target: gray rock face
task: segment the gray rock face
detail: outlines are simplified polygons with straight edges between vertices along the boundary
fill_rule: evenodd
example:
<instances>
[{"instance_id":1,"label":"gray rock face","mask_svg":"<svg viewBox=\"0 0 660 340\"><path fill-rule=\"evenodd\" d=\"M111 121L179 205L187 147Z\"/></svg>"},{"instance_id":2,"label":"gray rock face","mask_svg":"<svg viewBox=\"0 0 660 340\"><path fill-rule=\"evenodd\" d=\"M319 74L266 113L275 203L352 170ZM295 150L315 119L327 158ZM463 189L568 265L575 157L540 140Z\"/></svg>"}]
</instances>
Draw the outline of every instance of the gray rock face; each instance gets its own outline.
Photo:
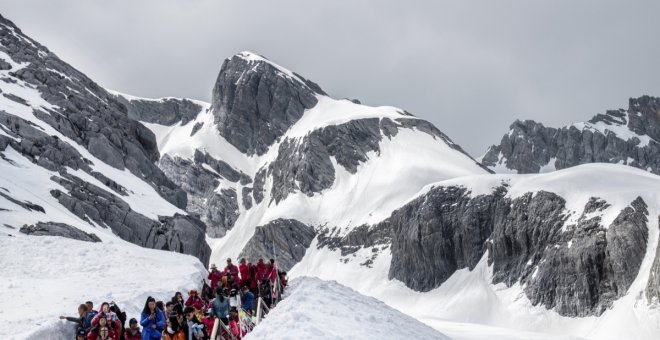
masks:
<instances>
[{"instance_id":1,"label":"gray rock face","mask_svg":"<svg viewBox=\"0 0 660 340\"><path fill-rule=\"evenodd\" d=\"M298 76L301 81L292 78L284 74L269 62L263 60L259 61L249 61L245 54L238 54L224 61L213 90L212 97L212 110L220 133L227 141L243 152L249 155L257 154L261 155L266 152L269 146L291 126L302 117L303 111L316 105L317 101L315 95L323 92L317 85Z\"/></svg>"},{"instance_id":2,"label":"gray rock face","mask_svg":"<svg viewBox=\"0 0 660 340\"><path fill-rule=\"evenodd\" d=\"M599 216L587 218L587 214L607 208L608 203L593 197L587 204L576 224L567 224L568 219L563 198L548 192L529 193L515 199L505 198L506 186L502 186L489 195L482 195L471 198L463 187L437 187L393 213L387 221L392 233L392 261L389 276L400 280L417 291L428 291L439 286L459 268L473 268L488 250L488 261L493 267L493 283L504 283L509 286L519 282L533 304L541 304L566 316L600 315L618 298L624 295L637 275L645 252L648 239L646 203L639 197L621 212L610 226L603 226Z\"/></svg>"},{"instance_id":3,"label":"gray rock face","mask_svg":"<svg viewBox=\"0 0 660 340\"><path fill-rule=\"evenodd\" d=\"M362 225L353 229L347 234L342 236L338 235L340 230L336 227L332 229L324 228L318 235L318 249L327 247L332 250L339 250L343 257L353 254L361 249L371 248L373 255L360 265L371 267L373 262L382 250L389 248L391 241L391 229L389 220L377 224L372 226L366 225Z\"/></svg>"},{"instance_id":4,"label":"gray rock face","mask_svg":"<svg viewBox=\"0 0 660 340\"><path fill-rule=\"evenodd\" d=\"M20 232L28 235L37 236L59 236L72 239L89 242L98 242L102 241L93 233L87 233L64 223L46 222L39 222L34 225L26 225L20 228Z\"/></svg>"},{"instance_id":5,"label":"gray rock face","mask_svg":"<svg viewBox=\"0 0 660 340\"><path fill-rule=\"evenodd\" d=\"M120 95L116 96L118 101L126 106L128 117L138 121L152 123L169 126L179 123L183 126L190 121L195 119L202 109L201 106L187 99L171 98L164 98L160 100L148 100L134 99L130 100Z\"/></svg>"},{"instance_id":6,"label":"gray rock face","mask_svg":"<svg viewBox=\"0 0 660 340\"><path fill-rule=\"evenodd\" d=\"M660 302L660 241L659 239L654 260L652 267L650 271L649 277L646 289L646 293L647 299L651 302L656 304Z\"/></svg>"},{"instance_id":7,"label":"gray rock face","mask_svg":"<svg viewBox=\"0 0 660 340\"><path fill-rule=\"evenodd\" d=\"M35 116L77 143L84 146L96 157L119 169L127 168L131 172L149 183L166 199L181 208L186 206L186 194L165 177L155 164L159 157L158 149L153 133L139 123L128 117L126 107L86 76L61 60L42 45L22 34L21 30L8 20L0 16L0 50L8 54L17 63L29 63L25 67L15 70L10 70L10 81L24 81L38 90L45 101L59 108L35 111Z\"/></svg>"},{"instance_id":8,"label":"gray rock face","mask_svg":"<svg viewBox=\"0 0 660 340\"><path fill-rule=\"evenodd\" d=\"M516 170L520 173L536 173L554 158L554 165L557 170L581 164L599 162L624 164L660 174L660 99L647 96L630 99L628 110L611 110L595 116L587 123L602 125L611 130L621 129L628 130L649 140L648 145L637 137L624 139L611 132L605 133L569 126L557 129L546 127L534 121L516 121L511 125L509 134L504 135L499 145L491 146L482 159L482 163L491 168L501 163L510 169Z\"/></svg>"},{"instance_id":9,"label":"gray rock face","mask_svg":"<svg viewBox=\"0 0 660 340\"><path fill-rule=\"evenodd\" d=\"M267 259L276 257L279 269L289 270L304 257L306 250L310 245L316 234L314 228L292 219L278 219L268 223L265 225L256 227L255 232L244 248L239 257L243 257L254 260L261 258Z\"/></svg>"},{"instance_id":10,"label":"gray rock face","mask_svg":"<svg viewBox=\"0 0 660 340\"><path fill-rule=\"evenodd\" d=\"M484 253L486 248L485 243L494 228L496 209L505 209L501 205L507 203L501 200L506 191L500 188L494 195L485 195L470 199L469 194L464 188L455 187L435 189L393 213L388 222L392 231L392 261L388 277L400 279L409 287L418 291L428 291L437 287L448 278L458 269L467 267L473 269Z\"/></svg>"},{"instance_id":11,"label":"gray rock face","mask_svg":"<svg viewBox=\"0 0 660 340\"><path fill-rule=\"evenodd\" d=\"M358 166L368 160L370 152L380 153L380 142L385 138L394 138L400 129L415 129L439 139L463 153L463 151L430 123L416 119L404 118L393 120L388 119L371 118L367 119L356 119L340 125L333 125L312 131L303 137L294 139L286 138L279 146L277 158L267 166L267 174L273 178L272 201L279 202L297 190L311 196L331 187L335 179L335 171L331 158L333 158L350 173L356 173ZM255 179L255 194L260 191ZM259 202L256 195L255 200Z\"/></svg>"},{"instance_id":12,"label":"gray rock face","mask_svg":"<svg viewBox=\"0 0 660 340\"><path fill-rule=\"evenodd\" d=\"M210 248L205 241L205 225L192 217L179 215L172 217L160 217L157 222L132 210L130 206L116 196L92 184L83 181L77 177L65 173L50 179L67 189L68 193L57 189L51 191L51 195L57 199L59 203L81 219L88 222L92 225L91 221L102 227L109 227L116 235L125 240L144 247L181 252L198 257L203 263L207 263L210 256Z\"/></svg>"},{"instance_id":13,"label":"gray rock face","mask_svg":"<svg viewBox=\"0 0 660 340\"><path fill-rule=\"evenodd\" d=\"M23 119L13 113L0 110L0 157L11 163L2 153L10 146L33 163L58 174L50 178L66 189L50 191L52 195L67 209L84 221L103 227L108 227L121 238L141 246L182 252L196 256L206 263L211 252L205 241L205 225L189 216L164 217L159 220L153 220L132 210L120 197L131 191L94 170L91 160L84 158L73 145L78 144L104 162L119 169L126 169L153 187L163 198L184 209L188 203L186 193L169 179L155 164L159 157L156 141L152 132L128 116L126 107L79 71L62 61L40 44L26 36L8 20L0 16L0 50L22 65L16 68L6 61L2 66L6 73L0 80L5 83L23 84L40 92L41 97L50 104L32 108L34 116L43 122L35 123ZM51 223L43 225L33 231L73 235L69 228ZM101 186L93 185L67 173L67 168L83 171L101 182ZM45 221L49 210L26 202L18 202L22 209L45 212ZM15 96L11 100L26 106L35 99ZM64 139L43 132L47 125L68 138ZM11 197L11 192L2 193Z\"/></svg>"},{"instance_id":14,"label":"gray rock face","mask_svg":"<svg viewBox=\"0 0 660 340\"><path fill-rule=\"evenodd\" d=\"M170 179L188 193L188 204L186 208L188 212L198 215L203 222L207 224L207 234L212 237L223 237L227 231L233 227L239 213L237 193L233 188L222 189L219 193L215 190L219 185L223 177L218 174L224 168L217 166L212 166L218 173L206 169L202 165L208 160L195 153L195 161L191 161L177 157L173 158L168 155L163 156L158 165ZM232 169L227 172L236 183L242 177ZM223 162L217 164L227 164Z\"/></svg>"}]
</instances>

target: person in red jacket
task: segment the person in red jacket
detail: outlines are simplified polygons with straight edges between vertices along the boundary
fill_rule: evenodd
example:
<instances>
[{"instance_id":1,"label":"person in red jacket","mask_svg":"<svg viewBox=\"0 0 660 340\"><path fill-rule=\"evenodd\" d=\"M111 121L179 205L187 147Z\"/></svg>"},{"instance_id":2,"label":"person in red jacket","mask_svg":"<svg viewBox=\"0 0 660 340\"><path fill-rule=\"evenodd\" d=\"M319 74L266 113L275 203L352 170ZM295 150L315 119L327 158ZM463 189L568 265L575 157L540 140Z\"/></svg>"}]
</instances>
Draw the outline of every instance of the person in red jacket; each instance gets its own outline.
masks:
<instances>
[{"instance_id":1,"label":"person in red jacket","mask_svg":"<svg viewBox=\"0 0 660 340\"><path fill-rule=\"evenodd\" d=\"M232 334L235 338L239 340L243 338L245 335L245 331L242 329L240 320L237 309L234 307L232 307L230 313L230 322L229 327Z\"/></svg>"},{"instance_id":2,"label":"person in red jacket","mask_svg":"<svg viewBox=\"0 0 660 340\"><path fill-rule=\"evenodd\" d=\"M239 268L240 278L239 287L244 287L242 286L248 285L249 287L250 281L250 271L245 258L242 258L240 262Z\"/></svg>"},{"instance_id":3,"label":"person in red jacket","mask_svg":"<svg viewBox=\"0 0 660 340\"><path fill-rule=\"evenodd\" d=\"M192 290L189 292L189 296L185 303L185 306L190 306L194 307L197 311L202 311L204 308L204 302L198 295L198 294L197 290Z\"/></svg>"},{"instance_id":4,"label":"person in red jacket","mask_svg":"<svg viewBox=\"0 0 660 340\"><path fill-rule=\"evenodd\" d=\"M106 320L109 328L113 331L114 335L118 335L121 334L121 323L116 314L110 310L110 304L106 302L103 302L100 309L99 313L92 319L92 327L96 327L98 325L100 317L103 316Z\"/></svg>"},{"instance_id":5,"label":"person in red jacket","mask_svg":"<svg viewBox=\"0 0 660 340\"><path fill-rule=\"evenodd\" d=\"M218 270L217 266L213 263L210 268L210 272L209 273L208 278L211 282L211 287L212 291L215 291L215 289L220 281L223 275L223 273L219 271Z\"/></svg>"},{"instance_id":6,"label":"person in red jacket","mask_svg":"<svg viewBox=\"0 0 660 340\"><path fill-rule=\"evenodd\" d=\"M117 334L114 329L110 325L105 314L102 311L99 316L97 325L92 329L88 335L87 340L118 340Z\"/></svg>"},{"instance_id":7,"label":"person in red jacket","mask_svg":"<svg viewBox=\"0 0 660 340\"><path fill-rule=\"evenodd\" d=\"M257 263L255 267L256 267L256 277L258 281L261 281L262 279L264 274L266 274L266 266L264 262L263 258L260 258ZM257 285L261 284L259 283L261 282L257 282Z\"/></svg>"},{"instance_id":8,"label":"person in red jacket","mask_svg":"<svg viewBox=\"0 0 660 340\"><path fill-rule=\"evenodd\" d=\"M231 274L232 277L236 278L239 276L239 272L238 267L232 264L232 261L229 257L227 260L227 265L224 270L224 274L227 275L227 274Z\"/></svg>"},{"instance_id":9,"label":"person in red jacket","mask_svg":"<svg viewBox=\"0 0 660 340\"><path fill-rule=\"evenodd\" d=\"M140 340L142 339L142 335L138 325L138 321L134 318L131 318L129 322L129 328L125 330L124 335L124 339L127 340Z\"/></svg>"}]
</instances>

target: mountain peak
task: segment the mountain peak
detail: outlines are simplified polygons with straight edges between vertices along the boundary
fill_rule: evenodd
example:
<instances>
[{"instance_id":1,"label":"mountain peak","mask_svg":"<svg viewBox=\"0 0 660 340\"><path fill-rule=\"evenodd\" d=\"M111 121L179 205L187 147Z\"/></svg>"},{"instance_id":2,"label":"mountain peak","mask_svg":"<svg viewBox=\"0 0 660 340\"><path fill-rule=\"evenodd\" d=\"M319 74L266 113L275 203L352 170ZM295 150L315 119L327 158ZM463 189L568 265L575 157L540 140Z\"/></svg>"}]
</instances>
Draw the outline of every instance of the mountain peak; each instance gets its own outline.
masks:
<instances>
[{"instance_id":1,"label":"mountain peak","mask_svg":"<svg viewBox=\"0 0 660 340\"><path fill-rule=\"evenodd\" d=\"M304 111L316 105L318 95L325 95L324 91L316 84L260 55L250 52L241 52L224 61L213 89L211 109L215 117L215 122L221 135L243 153L250 155L256 154L261 155L291 126L302 117Z\"/></svg>"}]
</instances>

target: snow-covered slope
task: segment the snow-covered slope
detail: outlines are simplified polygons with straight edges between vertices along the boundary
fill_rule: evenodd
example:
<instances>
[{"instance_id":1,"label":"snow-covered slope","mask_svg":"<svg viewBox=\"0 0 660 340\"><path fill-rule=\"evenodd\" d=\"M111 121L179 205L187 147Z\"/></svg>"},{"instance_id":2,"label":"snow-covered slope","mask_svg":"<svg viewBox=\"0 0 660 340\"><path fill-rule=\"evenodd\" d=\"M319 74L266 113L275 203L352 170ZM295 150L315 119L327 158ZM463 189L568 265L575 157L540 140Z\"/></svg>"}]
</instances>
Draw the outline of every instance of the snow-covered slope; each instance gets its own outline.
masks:
<instances>
[{"instance_id":1,"label":"snow-covered slope","mask_svg":"<svg viewBox=\"0 0 660 340\"><path fill-rule=\"evenodd\" d=\"M527 193L552 192L566 200L565 219L559 221L562 228L575 223L591 197L598 197L609 204L603 209L590 214L589 218L599 218L602 226L609 226L619 213L639 196L648 204L648 242L643 245L641 263L629 288L601 316L566 317L541 305L533 305L526 291L525 283L517 282L509 286L506 282L494 283L494 266L488 259L493 254L485 251L474 268L457 269L438 287L426 292L417 292L407 287L402 281L392 280L390 273L393 257L402 253L393 254L392 245L387 243L369 247L361 247L355 252L342 255L342 249L321 248L315 239L302 260L289 273L290 277L313 276L328 280L335 280L364 294L375 297L455 338L469 338L482 331L501 335L496 338L533 338L540 335L522 335L517 332L471 326L472 323L528 331L593 339L656 339L660 333L660 311L655 304L650 304L646 296L647 283L658 243L658 219L660 208L657 203L660 198L660 177L644 171L620 165L600 164L589 164L540 175L492 175L463 177L435 183L420 191L418 198L423 202L433 198L428 193L434 190L457 187L464 188L472 199L492 193L504 183L507 187L506 197L510 199L520 198ZM569 240L555 247L570 248L573 241ZM452 214L452 208L445 208L443 214ZM426 267L426 271L433 271L433 267ZM454 322L468 323L462 326ZM438 209L427 206L423 209ZM529 277L527 283L534 284ZM415 216L405 215L412 220ZM582 280L579 276L573 280Z\"/></svg>"},{"instance_id":2,"label":"snow-covered slope","mask_svg":"<svg viewBox=\"0 0 660 340\"><path fill-rule=\"evenodd\" d=\"M166 177L155 164L159 155L154 135L138 122L129 118L125 107L85 75L61 60L46 48L25 35L11 22L0 16L0 262L2 287L0 293L0 321L5 325L0 332L0 337L7 339L62 339L72 337L73 326L56 320L59 315L75 315L78 304L88 300L98 303L114 299L135 317L147 295L154 294L166 299L175 290L198 286L201 279L210 249L205 243L205 226L185 211L186 193Z\"/></svg>"},{"instance_id":3,"label":"snow-covered slope","mask_svg":"<svg viewBox=\"0 0 660 340\"><path fill-rule=\"evenodd\" d=\"M380 301L360 294L350 288L333 281L325 281L311 277L302 277L291 281L284 299L246 339L408 339L449 339L449 338L420 322L389 307Z\"/></svg>"},{"instance_id":4,"label":"snow-covered slope","mask_svg":"<svg viewBox=\"0 0 660 340\"><path fill-rule=\"evenodd\" d=\"M56 340L73 338L74 324L57 319L60 315L77 316L77 306L90 299L98 306L101 302L114 300L130 318L138 318L148 295L167 301L177 291L185 292L198 287L207 270L195 257L174 253L142 248L118 239L97 243L85 242L59 237L44 236L40 237L18 235L18 237L0 237L0 265L2 271L0 319L5 326L0 329L0 336L4 339L49 339Z\"/></svg>"}]
</instances>

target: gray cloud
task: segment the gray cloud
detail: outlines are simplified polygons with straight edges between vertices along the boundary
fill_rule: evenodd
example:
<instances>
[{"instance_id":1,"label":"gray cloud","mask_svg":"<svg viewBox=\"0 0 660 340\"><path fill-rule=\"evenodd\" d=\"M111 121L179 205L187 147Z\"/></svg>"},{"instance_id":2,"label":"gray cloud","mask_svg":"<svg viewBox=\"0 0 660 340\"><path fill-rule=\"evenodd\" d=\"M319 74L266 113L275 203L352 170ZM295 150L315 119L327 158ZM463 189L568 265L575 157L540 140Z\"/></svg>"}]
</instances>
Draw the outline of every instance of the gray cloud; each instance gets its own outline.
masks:
<instances>
[{"instance_id":1,"label":"gray cloud","mask_svg":"<svg viewBox=\"0 0 660 340\"><path fill-rule=\"evenodd\" d=\"M120 0L108 1L0 0L3 14L32 36L105 87L136 95L149 97L180 96L209 100L212 87L223 59L243 50L256 52L317 82L334 97L358 98L366 104L398 106L431 121L476 157L489 145L497 142L514 119L536 119L553 127L583 120L606 109L626 106L628 97L645 94L660 95L660 46L658 42L660 2L654 1L455 1L284 1Z\"/></svg>"}]
</instances>

